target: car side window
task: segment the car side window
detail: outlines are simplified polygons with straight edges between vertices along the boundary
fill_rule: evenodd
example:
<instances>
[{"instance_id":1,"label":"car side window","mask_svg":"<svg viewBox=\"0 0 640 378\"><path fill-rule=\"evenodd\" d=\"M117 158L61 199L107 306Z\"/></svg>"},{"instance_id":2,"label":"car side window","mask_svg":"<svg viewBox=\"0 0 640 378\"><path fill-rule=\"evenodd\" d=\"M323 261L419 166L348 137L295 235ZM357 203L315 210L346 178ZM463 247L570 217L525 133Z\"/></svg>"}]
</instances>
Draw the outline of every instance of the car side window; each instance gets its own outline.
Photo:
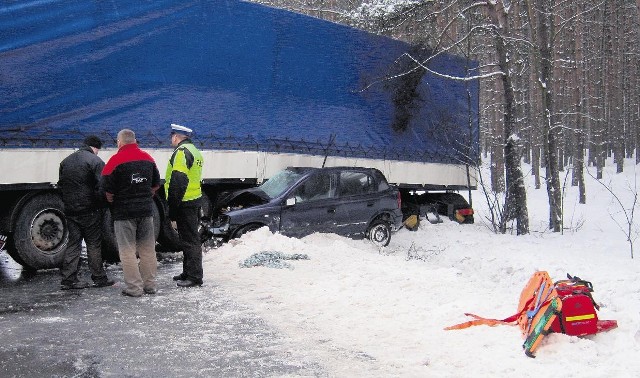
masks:
<instances>
[{"instance_id":1,"label":"car side window","mask_svg":"<svg viewBox=\"0 0 640 378\"><path fill-rule=\"evenodd\" d=\"M297 203L330 198L334 197L336 189L336 181L332 174L320 173L322 174L317 174L310 177L306 180L293 192Z\"/></svg>"},{"instance_id":2,"label":"car side window","mask_svg":"<svg viewBox=\"0 0 640 378\"><path fill-rule=\"evenodd\" d=\"M374 181L372 177L366 173L346 171L340 173L340 196L346 196L364 194L374 192Z\"/></svg>"}]
</instances>

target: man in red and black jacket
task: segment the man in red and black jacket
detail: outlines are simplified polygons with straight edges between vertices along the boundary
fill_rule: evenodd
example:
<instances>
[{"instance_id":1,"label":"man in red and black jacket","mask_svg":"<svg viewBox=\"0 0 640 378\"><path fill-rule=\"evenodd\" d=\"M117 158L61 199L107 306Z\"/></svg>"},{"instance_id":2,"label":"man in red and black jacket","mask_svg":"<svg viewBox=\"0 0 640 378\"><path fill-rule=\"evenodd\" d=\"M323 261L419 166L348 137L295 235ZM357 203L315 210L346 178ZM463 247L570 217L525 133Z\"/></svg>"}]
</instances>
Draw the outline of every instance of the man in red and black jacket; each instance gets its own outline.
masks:
<instances>
[{"instance_id":1,"label":"man in red and black jacket","mask_svg":"<svg viewBox=\"0 0 640 378\"><path fill-rule=\"evenodd\" d=\"M111 211L114 222L114 229L125 280L126 288L121 292L125 296L140 297L143 293L156 294L156 281L157 263L155 251L155 240L153 220L153 197L160 184L160 176L154 160L149 154L138 147L134 132L128 129L123 129L118 134L117 140L118 152L109 159L102 172L102 184L107 200L111 205ZM136 254L140 257L140 264L137 260Z\"/></svg>"}]
</instances>

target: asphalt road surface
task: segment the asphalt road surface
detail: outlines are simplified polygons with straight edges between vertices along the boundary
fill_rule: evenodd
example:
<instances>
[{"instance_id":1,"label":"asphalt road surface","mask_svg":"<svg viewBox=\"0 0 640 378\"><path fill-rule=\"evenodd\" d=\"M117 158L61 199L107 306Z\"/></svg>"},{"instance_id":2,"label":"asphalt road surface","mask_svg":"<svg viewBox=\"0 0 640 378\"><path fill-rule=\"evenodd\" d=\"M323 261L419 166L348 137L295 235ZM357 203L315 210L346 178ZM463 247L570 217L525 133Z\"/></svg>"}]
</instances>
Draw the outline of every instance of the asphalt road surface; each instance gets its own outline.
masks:
<instances>
[{"instance_id":1,"label":"asphalt road surface","mask_svg":"<svg viewBox=\"0 0 640 378\"><path fill-rule=\"evenodd\" d=\"M295 343L279 334L249 309L234 302L232 297L209 282L199 288L177 288L171 277L181 272L181 254L160 256L158 272L159 293L138 298L123 297L120 293L124 286L120 265L110 265L107 274L117 282L113 287L59 291L60 278L58 270L40 271L36 273L25 271L4 252L0 253L0 377L249 377L326 376L326 372L320 364L301 354ZM90 275L83 260L83 278L90 281Z\"/></svg>"}]
</instances>

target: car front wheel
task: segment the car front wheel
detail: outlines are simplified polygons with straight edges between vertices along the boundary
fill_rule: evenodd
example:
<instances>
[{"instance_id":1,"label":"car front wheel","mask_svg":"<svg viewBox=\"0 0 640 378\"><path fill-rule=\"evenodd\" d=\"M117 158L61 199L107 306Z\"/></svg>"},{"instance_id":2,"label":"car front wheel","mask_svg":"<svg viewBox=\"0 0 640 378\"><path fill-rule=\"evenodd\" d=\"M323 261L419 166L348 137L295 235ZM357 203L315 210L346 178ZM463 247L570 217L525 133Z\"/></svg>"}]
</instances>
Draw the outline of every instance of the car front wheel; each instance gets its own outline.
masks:
<instances>
[{"instance_id":1,"label":"car front wheel","mask_svg":"<svg viewBox=\"0 0 640 378\"><path fill-rule=\"evenodd\" d=\"M260 224L248 224L239 229L234 235L234 238L240 238L242 235L259 229L264 226Z\"/></svg>"},{"instance_id":2,"label":"car front wheel","mask_svg":"<svg viewBox=\"0 0 640 378\"><path fill-rule=\"evenodd\" d=\"M379 219L373 222L369 228L366 235L368 239L378 247L386 247L390 243L391 237L391 228L388 222Z\"/></svg>"}]
</instances>

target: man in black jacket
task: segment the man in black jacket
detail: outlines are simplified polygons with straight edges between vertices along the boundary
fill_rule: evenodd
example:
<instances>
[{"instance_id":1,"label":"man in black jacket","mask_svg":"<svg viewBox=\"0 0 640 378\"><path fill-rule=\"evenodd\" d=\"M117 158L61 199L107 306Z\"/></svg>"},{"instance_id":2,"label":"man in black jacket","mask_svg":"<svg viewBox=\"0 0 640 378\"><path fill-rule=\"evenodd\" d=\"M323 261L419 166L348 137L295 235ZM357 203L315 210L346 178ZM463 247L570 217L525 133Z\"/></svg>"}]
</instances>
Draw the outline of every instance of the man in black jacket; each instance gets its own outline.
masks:
<instances>
[{"instance_id":1,"label":"man in black jacket","mask_svg":"<svg viewBox=\"0 0 640 378\"><path fill-rule=\"evenodd\" d=\"M62 279L61 284L62 290L87 288L89 284L79 280L78 275L80 263L81 243L84 238L87 248L88 264L95 287L113 286L114 281L109 279L104 269L101 250L103 219L103 202L99 193L99 186L102 170L105 164L97 154L102 145L102 141L96 136L91 135L85 138L83 147L65 158L60 164L58 185L61 190L65 214L69 231L69 242L65 252L61 270Z\"/></svg>"}]
</instances>

